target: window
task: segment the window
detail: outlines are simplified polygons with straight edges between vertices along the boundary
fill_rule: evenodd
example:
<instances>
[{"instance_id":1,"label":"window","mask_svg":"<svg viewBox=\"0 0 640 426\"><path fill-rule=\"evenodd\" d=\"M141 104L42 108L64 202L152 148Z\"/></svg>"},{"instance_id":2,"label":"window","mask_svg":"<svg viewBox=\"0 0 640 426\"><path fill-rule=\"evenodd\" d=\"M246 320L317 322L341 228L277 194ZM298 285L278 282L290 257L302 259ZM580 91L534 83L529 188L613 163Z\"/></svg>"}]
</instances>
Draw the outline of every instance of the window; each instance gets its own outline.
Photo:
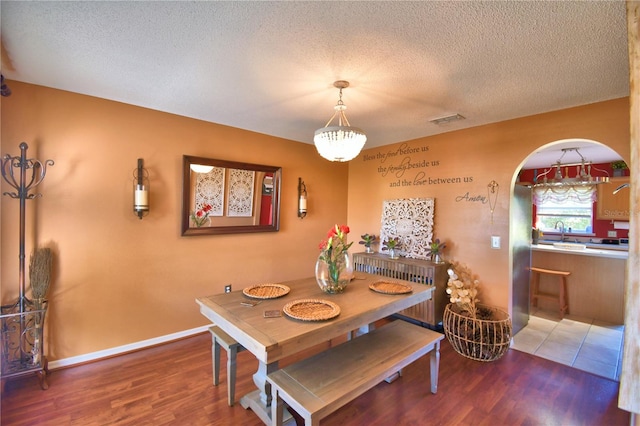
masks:
<instances>
[{"instance_id":1,"label":"window","mask_svg":"<svg viewBox=\"0 0 640 426\"><path fill-rule=\"evenodd\" d=\"M537 227L544 232L560 232L560 230L555 228L556 223L560 221L564 224L565 229L565 233L589 234L593 232L593 202L590 200L583 201L573 200L560 203L550 200L542 201L537 205Z\"/></svg>"}]
</instances>

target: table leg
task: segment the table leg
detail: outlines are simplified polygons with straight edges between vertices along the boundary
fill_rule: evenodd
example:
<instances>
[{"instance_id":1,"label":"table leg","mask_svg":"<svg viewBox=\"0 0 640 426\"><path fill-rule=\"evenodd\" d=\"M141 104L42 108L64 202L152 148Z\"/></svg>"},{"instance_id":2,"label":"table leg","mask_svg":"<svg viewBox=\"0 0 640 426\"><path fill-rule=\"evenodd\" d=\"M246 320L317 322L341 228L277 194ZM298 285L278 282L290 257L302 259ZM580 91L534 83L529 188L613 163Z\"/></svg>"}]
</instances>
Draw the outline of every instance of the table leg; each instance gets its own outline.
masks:
<instances>
[{"instance_id":1,"label":"table leg","mask_svg":"<svg viewBox=\"0 0 640 426\"><path fill-rule=\"evenodd\" d=\"M370 324L362 326L355 330L352 330L347 337L348 341L354 339L359 336L371 332L376 329L375 323L370 323Z\"/></svg>"},{"instance_id":2,"label":"table leg","mask_svg":"<svg viewBox=\"0 0 640 426\"><path fill-rule=\"evenodd\" d=\"M271 386L267 383L266 378L268 374L279 369L278 362L266 364L259 360L258 371L253 375L253 379L258 389L244 396L239 400L243 408L252 410L267 425L271 425L271 402L272 398L271 391ZM295 419L285 408L284 413L284 425L291 425L295 426Z\"/></svg>"}]
</instances>

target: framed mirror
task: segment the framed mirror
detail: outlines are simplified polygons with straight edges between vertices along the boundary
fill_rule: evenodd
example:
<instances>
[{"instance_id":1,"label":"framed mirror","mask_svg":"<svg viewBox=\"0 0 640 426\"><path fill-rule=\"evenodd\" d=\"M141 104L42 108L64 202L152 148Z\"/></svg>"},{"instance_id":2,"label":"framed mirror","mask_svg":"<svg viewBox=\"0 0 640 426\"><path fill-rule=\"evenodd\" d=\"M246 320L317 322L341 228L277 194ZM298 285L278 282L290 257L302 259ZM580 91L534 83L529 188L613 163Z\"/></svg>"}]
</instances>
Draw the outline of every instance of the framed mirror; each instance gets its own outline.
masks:
<instances>
[{"instance_id":1,"label":"framed mirror","mask_svg":"<svg viewBox=\"0 0 640 426\"><path fill-rule=\"evenodd\" d=\"M275 232L279 230L281 167L236 162L183 155L183 182L181 228L183 236L219 234L265 232Z\"/></svg>"}]
</instances>

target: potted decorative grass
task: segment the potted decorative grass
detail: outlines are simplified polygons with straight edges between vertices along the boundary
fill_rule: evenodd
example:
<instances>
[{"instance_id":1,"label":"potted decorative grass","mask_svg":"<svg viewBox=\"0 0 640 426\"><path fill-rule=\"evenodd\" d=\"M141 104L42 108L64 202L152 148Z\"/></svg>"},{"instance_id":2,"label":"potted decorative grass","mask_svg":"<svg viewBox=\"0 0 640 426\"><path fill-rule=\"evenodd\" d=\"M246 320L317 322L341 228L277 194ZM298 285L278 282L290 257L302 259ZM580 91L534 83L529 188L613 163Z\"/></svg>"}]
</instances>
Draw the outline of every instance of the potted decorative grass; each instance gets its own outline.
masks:
<instances>
[{"instance_id":1,"label":"potted decorative grass","mask_svg":"<svg viewBox=\"0 0 640 426\"><path fill-rule=\"evenodd\" d=\"M42 309L43 305L45 301L49 290L52 262L52 253L50 248L42 247L37 249L31 254L30 262L29 275L33 301L37 309Z\"/></svg>"}]
</instances>

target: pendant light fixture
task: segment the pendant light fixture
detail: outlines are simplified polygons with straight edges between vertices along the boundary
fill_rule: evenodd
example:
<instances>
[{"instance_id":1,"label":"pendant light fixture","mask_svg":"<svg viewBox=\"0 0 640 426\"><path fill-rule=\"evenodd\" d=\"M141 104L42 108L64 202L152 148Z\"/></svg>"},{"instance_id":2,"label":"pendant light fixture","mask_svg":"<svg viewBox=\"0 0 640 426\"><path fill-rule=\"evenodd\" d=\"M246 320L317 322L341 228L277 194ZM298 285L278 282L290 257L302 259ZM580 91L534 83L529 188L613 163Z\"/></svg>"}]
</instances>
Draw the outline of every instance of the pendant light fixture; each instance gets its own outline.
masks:
<instances>
[{"instance_id":1,"label":"pendant light fixture","mask_svg":"<svg viewBox=\"0 0 640 426\"><path fill-rule=\"evenodd\" d=\"M342 89L349 87L349 81L339 80L333 83L334 87L339 88L339 100L334 108L335 112L331 118L324 127L315 131L314 142L318 152L322 157L330 161L346 162L351 160L359 154L363 147L367 139L365 133L360 129L355 127L351 127L345 115L346 106L342 100ZM329 126L336 116L338 117L338 126Z\"/></svg>"},{"instance_id":2,"label":"pendant light fixture","mask_svg":"<svg viewBox=\"0 0 640 426\"><path fill-rule=\"evenodd\" d=\"M563 203L569 201L596 201L597 196L596 191L596 185L609 182L608 172L595 167L591 161L588 161L583 157L578 148L566 148L561 150L562 154L555 164L551 165L549 169L535 177L536 184L533 185L533 194L534 204L538 205L544 201L552 201L558 203ZM580 158L580 162L566 163L561 162L565 155L570 152L575 152ZM592 168L607 175L608 176L591 176ZM570 169L575 167L575 177L570 177ZM548 175L553 176L549 179Z\"/></svg>"}]
</instances>

